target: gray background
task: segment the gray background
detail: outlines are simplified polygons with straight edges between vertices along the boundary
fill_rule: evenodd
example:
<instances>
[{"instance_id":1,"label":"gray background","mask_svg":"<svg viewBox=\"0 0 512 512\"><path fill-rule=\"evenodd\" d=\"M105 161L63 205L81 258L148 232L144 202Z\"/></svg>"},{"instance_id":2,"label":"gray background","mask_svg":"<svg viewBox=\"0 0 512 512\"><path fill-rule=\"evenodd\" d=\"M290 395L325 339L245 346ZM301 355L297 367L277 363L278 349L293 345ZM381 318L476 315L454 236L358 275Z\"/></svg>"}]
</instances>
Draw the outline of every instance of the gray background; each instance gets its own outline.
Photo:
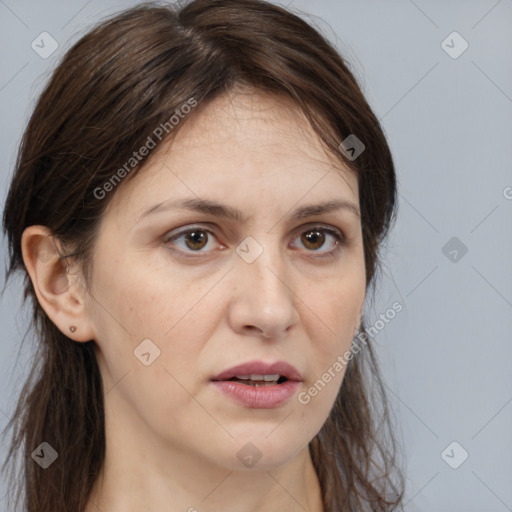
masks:
<instances>
[{"instance_id":1,"label":"gray background","mask_svg":"<svg viewBox=\"0 0 512 512\"><path fill-rule=\"evenodd\" d=\"M407 483L406 511L512 512L512 373L510 369L512 320L512 228L512 64L512 0L446 1L407 0L379 1L296 0L287 4L308 14L306 18L330 38L349 61L369 101L382 122L395 159L399 181L399 218L387 247L385 269L374 301L365 309L369 326L397 300L405 308L374 337L397 420L399 438L403 441ZM0 165L3 202L13 166L17 144L40 88L59 56L99 18L138 2L102 0L46 1L0 0L1 77L0 82ZM30 343L17 360L21 339L27 324L27 312L20 312L20 281L12 282L1 301L2 342L0 346L0 429L12 413L16 396L25 375ZM30 46L42 31L48 31L60 46L48 59L42 59ZM462 55L452 59L441 44L455 30L470 46ZM451 53L462 50L461 40L447 40ZM4 506L5 482L0 483L0 510ZM0 256L5 261L5 241ZM462 464L464 450L470 455ZM458 238L443 249L452 237Z\"/></svg>"}]
</instances>

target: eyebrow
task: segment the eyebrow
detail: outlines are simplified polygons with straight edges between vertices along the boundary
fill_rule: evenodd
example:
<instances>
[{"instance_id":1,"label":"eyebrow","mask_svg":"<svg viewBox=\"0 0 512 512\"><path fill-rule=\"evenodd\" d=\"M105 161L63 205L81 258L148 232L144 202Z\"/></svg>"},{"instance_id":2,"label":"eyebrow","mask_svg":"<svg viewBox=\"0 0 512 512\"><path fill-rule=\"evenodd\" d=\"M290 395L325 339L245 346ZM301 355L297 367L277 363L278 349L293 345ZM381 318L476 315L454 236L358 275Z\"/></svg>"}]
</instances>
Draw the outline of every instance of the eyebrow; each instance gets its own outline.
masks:
<instances>
[{"instance_id":1,"label":"eyebrow","mask_svg":"<svg viewBox=\"0 0 512 512\"><path fill-rule=\"evenodd\" d=\"M245 217L243 213L239 210L230 206L222 204L214 200L194 198L186 198L181 200L171 201L167 201L154 205L143 212L138 219L137 223L149 216L159 212L175 209L183 209L194 212L207 214L219 218L235 221L241 223L246 223L252 217ZM311 204L299 207L287 216L293 220L297 220L317 215L319 215L343 209L351 212L360 217L360 211L357 205L350 201L340 199L336 199L321 203Z\"/></svg>"}]
</instances>

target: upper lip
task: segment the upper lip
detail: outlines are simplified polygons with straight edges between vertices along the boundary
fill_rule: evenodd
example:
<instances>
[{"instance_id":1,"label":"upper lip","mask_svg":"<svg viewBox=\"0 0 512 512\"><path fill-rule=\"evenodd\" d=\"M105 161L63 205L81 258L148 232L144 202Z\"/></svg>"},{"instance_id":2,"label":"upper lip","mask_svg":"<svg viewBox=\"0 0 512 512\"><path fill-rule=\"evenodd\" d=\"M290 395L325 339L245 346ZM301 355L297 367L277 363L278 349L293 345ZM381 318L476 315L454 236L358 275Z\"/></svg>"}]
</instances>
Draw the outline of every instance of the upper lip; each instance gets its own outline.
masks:
<instances>
[{"instance_id":1,"label":"upper lip","mask_svg":"<svg viewBox=\"0 0 512 512\"><path fill-rule=\"evenodd\" d=\"M260 361L250 361L233 367L226 370L211 379L212 380L228 380L238 375L273 375L277 374L291 380L298 381L302 381L302 377L299 371L292 365L284 361L279 361L272 363L267 363Z\"/></svg>"}]
</instances>

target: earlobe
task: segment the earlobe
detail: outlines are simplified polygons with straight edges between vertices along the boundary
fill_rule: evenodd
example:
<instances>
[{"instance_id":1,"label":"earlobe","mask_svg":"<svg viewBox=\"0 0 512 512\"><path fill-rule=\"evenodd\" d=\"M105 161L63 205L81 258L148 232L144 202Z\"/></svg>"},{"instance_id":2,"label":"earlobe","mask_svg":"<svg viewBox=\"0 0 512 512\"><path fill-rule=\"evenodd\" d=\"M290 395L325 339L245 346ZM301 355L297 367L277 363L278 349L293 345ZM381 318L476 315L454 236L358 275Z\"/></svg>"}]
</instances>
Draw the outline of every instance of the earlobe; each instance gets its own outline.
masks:
<instances>
[{"instance_id":1,"label":"earlobe","mask_svg":"<svg viewBox=\"0 0 512 512\"><path fill-rule=\"evenodd\" d=\"M25 228L22 237L22 253L24 263L33 285L39 303L53 323L67 336L76 341L88 341L94 338L94 332L86 311L85 300L86 292L75 275L71 275L66 262L62 256L63 252L60 243L48 228L44 226L35 225Z\"/></svg>"}]
</instances>

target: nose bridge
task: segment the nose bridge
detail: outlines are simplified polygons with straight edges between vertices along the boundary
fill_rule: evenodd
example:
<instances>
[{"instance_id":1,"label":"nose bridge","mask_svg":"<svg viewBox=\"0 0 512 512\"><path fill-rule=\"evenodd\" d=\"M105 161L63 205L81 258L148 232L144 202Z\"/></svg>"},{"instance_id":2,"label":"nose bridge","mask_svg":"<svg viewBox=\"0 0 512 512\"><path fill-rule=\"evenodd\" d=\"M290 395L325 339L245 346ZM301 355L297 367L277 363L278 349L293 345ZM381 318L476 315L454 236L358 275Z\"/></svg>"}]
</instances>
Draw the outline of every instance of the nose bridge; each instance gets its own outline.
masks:
<instances>
[{"instance_id":1,"label":"nose bridge","mask_svg":"<svg viewBox=\"0 0 512 512\"><path fill-rule=\"evenodd\" d=\"M287 295L288 289L284 286L283 282L286 278L287 271L284 256L278 243L276 235L267 234L265 235L258 235L258 239L252 237L248 237L237 247L237 252L241 260L238 264L240 271L240 278L250 279L256 289L267 295L267 299L272 297L277 298L281 295Z\"/></svg>"},{"instance_id":2,"label":"nose bridge","mask_svg":"<svg viewBox=\"0 0 512 512\"><path fill-rule=\"evenodd\" d=\"M285 255L282 251L275 235L248 237L237 247L238 258L235 265L235 275L237 294L233 298L235 315L234 322L241 327L250 326L257 327L269 335L275 335L287 329L295 320L295 310L293 289L289 276Z\"/></svg>"}]
</instances>

